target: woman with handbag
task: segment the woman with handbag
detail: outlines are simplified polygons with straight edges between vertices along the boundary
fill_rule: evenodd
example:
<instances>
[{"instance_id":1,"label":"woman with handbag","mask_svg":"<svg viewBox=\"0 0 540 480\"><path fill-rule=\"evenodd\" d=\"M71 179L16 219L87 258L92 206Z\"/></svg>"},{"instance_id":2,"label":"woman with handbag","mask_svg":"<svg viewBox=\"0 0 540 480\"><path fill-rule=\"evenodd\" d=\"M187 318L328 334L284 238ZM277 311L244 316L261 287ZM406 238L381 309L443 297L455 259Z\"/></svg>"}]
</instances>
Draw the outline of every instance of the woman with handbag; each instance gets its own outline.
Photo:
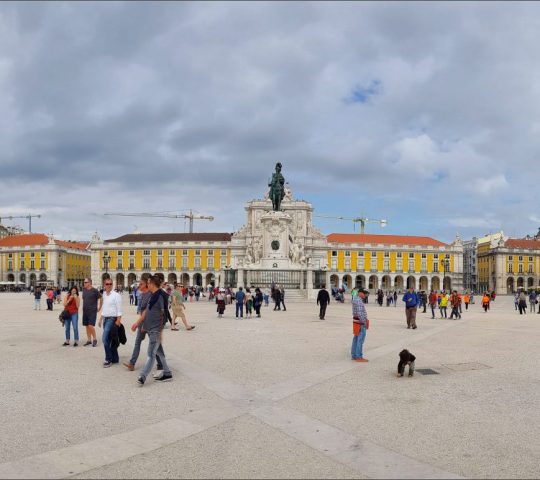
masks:
<instances>
[{"instance_id":1,"label":"woman with handbag","mask_svg":"<svg viewBox=\"0 0 540 480\"><path fill-rule=\"evenodd\" d=\"M73 346L76 347L78 346L79 337L78 328L78 312L80 304L80 299L77 287L73 286L64 300L64 310L68 312L70 316L66 318L64 322L66 340L62 346L70 346L70 326L73 325L74 337L74 342Z\"/></svg>"}]
</instances>

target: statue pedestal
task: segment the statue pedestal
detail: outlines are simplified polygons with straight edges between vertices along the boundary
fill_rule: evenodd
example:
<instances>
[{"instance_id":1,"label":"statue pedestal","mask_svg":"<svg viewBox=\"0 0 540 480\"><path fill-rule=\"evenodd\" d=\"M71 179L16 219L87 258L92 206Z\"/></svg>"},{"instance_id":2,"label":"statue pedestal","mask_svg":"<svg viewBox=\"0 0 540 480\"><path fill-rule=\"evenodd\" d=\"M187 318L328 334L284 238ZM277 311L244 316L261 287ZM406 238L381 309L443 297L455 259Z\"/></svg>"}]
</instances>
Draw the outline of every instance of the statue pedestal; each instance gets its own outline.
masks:
<instances>
[{"instance_id":1,"label":"statue pedestal","mask_svg":"<svg viewBox=\"0 0 540 480\"><path fill-rule=\"evenodd\" d=\"M290 243L289 236L290 226L293 220L288 214L280 211L270 211L261 216L260 220L263 232L262 239L263 253L262 251L261 266L265 269L289 269L292 267L289 255Z\"/></svg>"}]
</instances>

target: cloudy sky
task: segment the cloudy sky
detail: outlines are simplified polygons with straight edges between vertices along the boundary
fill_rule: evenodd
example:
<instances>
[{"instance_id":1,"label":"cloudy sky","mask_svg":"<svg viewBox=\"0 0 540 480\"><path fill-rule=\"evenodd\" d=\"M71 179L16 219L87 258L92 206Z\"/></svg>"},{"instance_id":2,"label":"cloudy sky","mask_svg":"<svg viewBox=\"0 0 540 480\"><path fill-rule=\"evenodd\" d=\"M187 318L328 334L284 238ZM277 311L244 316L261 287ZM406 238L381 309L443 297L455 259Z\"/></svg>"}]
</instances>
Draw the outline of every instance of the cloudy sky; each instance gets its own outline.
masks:
<instances>
[{"instance_id":1,"label":"cloudy sky","mask_svg":"<svg viewBox=\"0 0 540 480\"><path fill-rule=\"evenodd\" d=\"M450 242L458 231L464 239L502 228L511 237L535 233L540 225L539 181L540 177L540 3L389 3L211 3L90 3L0 3L0 215L36 213L44 215L33 222L33 231L52 232L59 238L86 239L96 230L106 239L138 229L143 232L185 231L185 221L101 216L105 212L195 211L216 217L215 222L196 221L197 231L233 231L245 222L244 202L262 197L276 161L283 162L283 172L296 197L310 201L318 214L388 218L386 230L371 224L367 232L428 235ZM323 232L352 232L352 222L314 219ZM26 220L4 222L27 227Z\"/></svg>"}]
</instances>

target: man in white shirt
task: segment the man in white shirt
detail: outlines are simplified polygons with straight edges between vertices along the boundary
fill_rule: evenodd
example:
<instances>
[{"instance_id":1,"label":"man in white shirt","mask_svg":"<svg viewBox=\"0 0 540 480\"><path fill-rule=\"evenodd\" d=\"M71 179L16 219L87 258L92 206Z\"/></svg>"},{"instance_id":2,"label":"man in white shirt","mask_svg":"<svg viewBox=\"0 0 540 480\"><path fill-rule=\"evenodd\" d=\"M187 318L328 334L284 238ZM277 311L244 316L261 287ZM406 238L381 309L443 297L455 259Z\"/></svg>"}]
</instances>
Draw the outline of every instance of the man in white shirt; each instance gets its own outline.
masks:
<instances>
[{"instance_id":1,"label":"man in white shirt","mask_svg":"<svg viewBox=\"0 0 540 480\"><path fill-rule=\"evenodd\" d=\"M111 345L110 338L111 332L114 326L120 326L122 318L122 298L120 294L112 289L113 284L112 279L107 278L104 283L104 291L102 301L102 305L101 314L98 326L101 327L103 322L103 336L102 340L105 351L105 357L104 368L110 367L110 365L119 363L118 346Z\"/></svg>"}]
</instances>

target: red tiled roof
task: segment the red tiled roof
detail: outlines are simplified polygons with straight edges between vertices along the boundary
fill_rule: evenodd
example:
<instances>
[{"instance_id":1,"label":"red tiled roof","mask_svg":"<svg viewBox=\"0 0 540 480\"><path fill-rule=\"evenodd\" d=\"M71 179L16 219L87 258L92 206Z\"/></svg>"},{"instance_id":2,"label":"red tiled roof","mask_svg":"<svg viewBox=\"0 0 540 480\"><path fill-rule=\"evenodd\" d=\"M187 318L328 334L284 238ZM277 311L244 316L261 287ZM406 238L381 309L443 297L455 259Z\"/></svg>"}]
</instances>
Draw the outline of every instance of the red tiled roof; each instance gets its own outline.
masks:
<instances>
[{"instance_id":1,"label":"red tiled roof","mask_svg":"<svg viewBox=\"0 0 540 480\"><path fill-rule=\"evenodd\" d=\"M395 235L363 234L349 234L333 233L326 236L329 243L356 243L360 244L364 243L375 244L411 245L430 246L446 246L448 245L430 237L417 236Z\"/></svg>"},{"instance_id":2,"label":"red tiled roof","mask_svg":"<svg viewBox=\"0 0 540 480\"><path fill-rule=\"evenodd\" d=\"M13 246L26 246L45 245L49 243L49 238L44 234L26 234L22 235L18 235L8 236L0 240L0 246L6 247Z\"/></svg>"},{"instance_id":3,"label":"red tiled roof","mask_svg":"<svg viewBox=\"0 0 540 480\"><path fill-rule=\"evenodd\" d=\"M81 242L69 241L55 240L55 243L66 248L69 248L82 250L86 250L89 244L89 242Z\"/></svg>"},{"instance_id":4,"label":"red tiled roof","mask_svg":"<svg viewBox=\"0 0 540 480\"><path fill-rule=\"evenodd\" d=\"M22 235L18 235L8 236L0 240L0 247L17 247L28 246L47 245L49 242L49 237L44 234L24 234ZM76 242L57 240L53 240L56 244L65 248L69 248L83 250L87 250L88 243L82 242Z\"/></svg>"},{"instance_id":5,"label":"red tiled roof","mask_svg":"<svg viewBox=\"0 0 540 480\"><path fill-rule=\"evenodd\" d=\"M540 249L540 240L530 239L516 239L510 238L506 240L505 245L507 248L526 249Z\"/></svg>"}]
</instances>

